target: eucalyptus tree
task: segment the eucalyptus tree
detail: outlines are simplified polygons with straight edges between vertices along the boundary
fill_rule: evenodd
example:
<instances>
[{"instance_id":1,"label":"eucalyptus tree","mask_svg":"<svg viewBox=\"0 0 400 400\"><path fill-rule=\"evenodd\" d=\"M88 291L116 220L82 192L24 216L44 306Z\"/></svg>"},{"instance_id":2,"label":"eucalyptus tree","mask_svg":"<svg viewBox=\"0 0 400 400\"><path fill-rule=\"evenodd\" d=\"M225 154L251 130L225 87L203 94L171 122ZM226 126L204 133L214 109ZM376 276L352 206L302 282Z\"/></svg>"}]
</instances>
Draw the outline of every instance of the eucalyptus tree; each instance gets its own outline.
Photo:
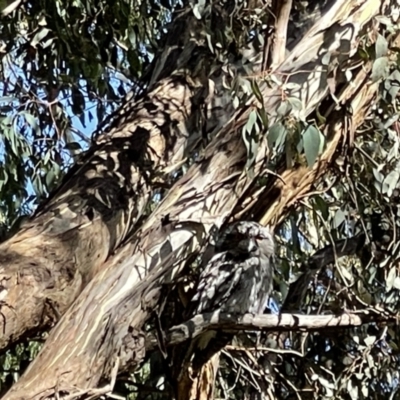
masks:
<instances>
[{"instance_id":1,"label":"eucalyptus tree","mask_svg":"<svg viewBox=\"0 0 400 400\"><path fill-rule=\"evenodd\" d=\"M19 0L4 4L2 20L2 143L1 197L5 239L0 246L1 349L7 349L42 332L49 332L41 350L4 399L99 397L116 392L129 393L134 398L164 398L195 399L217 397L353 398L394 396L398 386L396 310L400 277L397 270L398 126L397 120L398 66L398 6L396 2L357 1L295 2L222 1L218 2L89 2L24 2ZM190 316L185 309L195 291L196 280L218 229L230 220L255 220L276 230L278 268L271 308L279 307L280 315ZM222 353L195 371L183 354L197 335L208 329L239 332ZM76 127L98 124L90 139ZM36 207L31 217L20 218Z\"/></svg>"}]
</instances>

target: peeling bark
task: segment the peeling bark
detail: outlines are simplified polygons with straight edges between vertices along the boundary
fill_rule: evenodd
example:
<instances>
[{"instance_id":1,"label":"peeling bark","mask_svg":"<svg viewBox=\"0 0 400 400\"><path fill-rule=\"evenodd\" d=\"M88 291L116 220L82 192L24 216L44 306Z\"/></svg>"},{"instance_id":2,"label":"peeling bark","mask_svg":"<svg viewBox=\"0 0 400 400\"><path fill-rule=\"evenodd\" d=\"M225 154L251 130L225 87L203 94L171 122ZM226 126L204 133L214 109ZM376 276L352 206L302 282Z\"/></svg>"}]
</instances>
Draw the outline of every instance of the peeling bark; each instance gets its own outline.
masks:
<instances>
[{"instance_id":1,"label":"peeling bark","mask_svg":"<svg viewBox=\"0 0 400 400\"><path fill-rule=\"evenodd\" d=\"M154 183L163 168L182 160L188 137L184 124L191 114L192 104L195 88L182 77L176 76L162 81L146 96L134 105L128 104L125 112L129 117L120 120L121 127L99 137L91 150L71 171L65 182L53 196L15 236L0 245L0 265L1 297L5 305L1 310L5 317L0 323L3 334L0 340L0 347L6 347L10 340L15 340L27 331L41 324L46 302L51 300L59 313L63 313L83 287L103 264L106 259L125 238L142 214L153 191Z\"/></svg>"},{"instance_id":2,"label":"peeling bark","mask_svg":"<svg viewBox=\"0 0 400 400\"><path fill-rule=\"evenodd\" d=\"M211 142L204 153L189 170L170 190L165 199L133 235L128 235L133 228L125 220L139 217L137 204L128 206L132 188L136 187L141 195L149 197L156 174L154 169L163 170L171 160L178 162L187 139L181 132L169 131L166 137L161 131L166 119L157 120L143 104L136 114L126 112L125 124L133 124L134 128L121 127L108 137L103 135L97 143L97 152L69 175L73 185L64 185L37 215L38 221L43 215L44 221L40 228L34 223L12 239L26 246L33 234L42 236L58 224L45 225L47 220L65 203L70 205L77 201L67 229L56 230L51 237L61 238L72 230L77 244L79 228L86 229L95 225L86 213L91 209L97 231L106 235L103 259L125 238L126 244L120 247L88 284L51 333L42 351L26 372L3 399L36 399L59 395L78 395L79 391L97 387L104 377L109 377L116 364L123 370L138 364L143 359L143 325L154 310L163 284L173 283L182 270L187 260L191 260L205 243L213 226L219 226L232 215L254 215L265 222L276 223L299 198L307 194L315 181L334 158L339 144L348 137L348 115L330 112L336 122L327 128L327 147L315 166L289 169L282 167L280 179L268 172L268 153L265 141L261 139L253 176L245 173L246 153L241 131L253 106L236 114ZM300 88L289 95L299 97L304 105L304 114L309 115L329 93L327 71L321 68L323 56L329 51L331 59L343 67L355 52L359 31L381 10L374 0L366 0L356 5L343 0L337 2L321 20L307 34L276 72L279 76L287 76L287 82L299 82ZM377 85L365 85L365 80L357 79L340 92L340 99L359 110L367 110L369 105L365 100L374 94ZM112 209L112 200L119 200L98 190L96 184L99 178L110 178L109 183L122 182L128 186L125 201L130 214L122 213L123 207L119 207L118 215L100 212ZM178 125L192 115L181 111L190 108L196 86L186 82L168 103L176 102L174 114ZM115 165L120 156L113 146L114 140L120 144L119 151L127 145L142 161L133 167L127 153L124 163L130 161L128 173L121 182L118 168L102 168L107 160ZM269 88L261 85L266 108L273 123L282 93L282 87ZM88 198L75 191L77 187L87 190L88 186L100 194L101 201L93 194ZM160 107L156 115L163 115L164 96L171 95L163 90L159 95ZM356 114L352 119L352 131L361 123ZM262 176L268 177L268 184L260 187L258 180ZM135 132L135 144L130 142L131 132ZM90 265L90 272L101 268L97 265ZM153 166L148 177L147 163ZM88 272L83 271L81 276L86 277ZM135 126L136 118L142 122ZM144 129L148 138L142 137Z\"/></svg>"},{"instance_id":3,"label":"peeling bark","mask_svg":"<svg viewBox=\"0 0 400 400\"><path fill-rule=\"evenodd\" d=\"M162 203L141 228L137 235L139 239L135 245L129 244L123 248L108 263L105 269L94 277L81 294L79 300L72 305L49 337L43 350L25 373L25 383L20 380L15 391L10 391L9 396L35 397L34 393L48 396L54 393L55 386L61 393L71 393L70 381L80 388L96 387L101 377L109 374L116 357L120 354L122 343L133 327L140 329L152 310L148 308L145 299L152 296L162 282L171 282L178 274L186 259L202 245L218 216L219 225L236 204L238 197L248 183L249 179L246 174L241 173L245 162L245 150L239 131L235 134L219 135L206 152L203 159L192 167L184 177L179 180ZM57 346L59 350L56 363L61 365L55 366L53 346ZM162 225L163 217L168 214L171 222L167 226ZM48 373L55 368L66 372L59 375ZM79 336L84 342L78 347L73 345ZM130 360L131 365L141 360ZM35 363L43 373L38 373ZM88 369L82 369L82 365L87 365ZM128 366L120 364L121 369ZM63 343L62 349L58 343Z\"/></svg>"},{"instance_id":4,"label":"peeling bark","mask_svg":"<svg viewBox=\"0 0 400 400\"><path fill-rule=\"evenodd\" d=\"M212 54L203 50L202 40L194 41L203 29L202 24L191 15L184 14L176 19L166 44L165 53L160 54L152 75L148 91L138 100L131 99L118 111L105 131L96 137L92 147L69 172L60 186L16 235L0 245L0 292L1 308L0 329L3 333L0 339L0 349L39 329L43 329L64 313L67 308L97 272L102 269L106 260L135 228L155 190L170 187L170 173L177 169L199 142L203 134L225 122L233 112L233 107L228 108L224 118L220 118L220 110L212 108L214 103L224 103L225 92L221 89L217 71L210 72ZM173 43L181 51L170 54L170 47ZM202 48L201 53L195 51Z\"/></svg>"}]
</instances>

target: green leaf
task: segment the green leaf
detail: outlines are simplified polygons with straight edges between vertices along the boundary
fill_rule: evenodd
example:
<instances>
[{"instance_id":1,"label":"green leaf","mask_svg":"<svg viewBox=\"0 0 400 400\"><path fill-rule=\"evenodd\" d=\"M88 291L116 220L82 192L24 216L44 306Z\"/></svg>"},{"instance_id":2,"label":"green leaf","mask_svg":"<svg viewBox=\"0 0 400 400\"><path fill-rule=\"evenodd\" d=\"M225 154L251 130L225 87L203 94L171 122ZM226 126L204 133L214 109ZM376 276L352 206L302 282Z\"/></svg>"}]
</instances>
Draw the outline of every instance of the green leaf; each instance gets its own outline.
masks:
<instances>
[{"instance_id":1,"label":"green leaf","mask_svg":"<svg viewBox=\"0 0 400 400\"><path fill-rule=\"evenodd\" d=\"M389 69L389 63L387 57L380 57L375 60L372 67L371 78L373 82L376 82L382 79L386 79L388 77Z\"/></svg>"},{"instance_id":2,"label":"green leaf","mask_svg":"<svg viewBox=\"0 0 400 400\"><path fill-rule=\"evenodd\" d=\"M290 101L285 101L281 103L278 108L277 111L278 116L284 117L288 115L291 111L292 109L292 105L288 102Z\"/></svg>"},{"instance_id":3,"label":"green leaf","mask_svg":"<svg viewBox=\"0 0 400 400\"><path fill-rule=\"evenodd\" d=\"M378 58L383 57L387 55L388 48L388 44L387 41L382 35L378 34L377 39L375 45L376 58Z\"/></svg>"},{"instance_id":4,"label":"green leaf","mask_svg":"<svg viewBox=\"0 0 400 400\"><path fill-rule=\"evenodd\" d=\"M332 226L335 230L336 229L342 224L345 219L346 215L341 209L338 209L336 212L335 216L333 220Z\"/></svg>"},{"instance_id":5,"label":"green leaf","mask_svg":"<svg viewBox=\"0 0 400 400\"><path fill-rule=\"evenodd\" d=\"M303 109L303 105L300 99L294 97L290 97L289 99L288 97L288 102L289 102L293 110L300 111Z\"/></svg>"},{"instance_id":6,"label":"green leaf","mask_svg":"<svg viewBox=\"0 0 400 400\"><path fill-rule=\"evenodd\" d=\"M270 148L275 147L273 146L279 147L281 143L283 143L285 140L287 132L286 128L280 123L279 122L274 124L269 128L267 136L268 142L268 144Z\"/></svg>"},{"instance_id":7,"label":"green leaf","mask_svg":"<svg viewBox=\"0 0 400 400\"><path fill-rule=\"evenodd\" d=\"M46 184L47 188L51 188L54 181L55 176L54 172L55 171L51 169L47 172L46 177Z\"/></svg>"},{"instance_id":8,"label":"green leaf","mask_svg":"<svg viewBox=\"0 0 400 400\"><path fill-rule=\"evenodd\" d=\"M32 183L32 185L37 197L41 197L42 196L44 192L43 189L43 185L39 176L37 175L33 178Z\"/></svg>"},{"instance_id":9,"label":"green leaf","mask_svg":"<svg viewBox=\"0 0 400 400\"><path fill-rule=\"evenodd\" d=\"M264 104L264 100L258 85L256 81L254 80L251 81L251 86L254 94L259 102L262 104Z\"/></svg>"},{"instance_id":10,"label":"green leaf","mask_svg":"<svg viewBox=\"0 0 400 400\"><path fill-rule=\"evenodd\" d=\"M137 37L135 32L132 28L128 30L128 36L129 42L130 42L132 46L137 46Z\"/></svg>"},{"instance_id":11,"label":"green leaf","mask_svg":"<svg viewBox=\"0 0 400 400\"><path fill-rule=\"evenodd\" d=\"M251 132L252 132L254 126L257 120L257 112L256 110L252 110L250 113L249 118L245 126L245 130L250 133Z\"/></svg>"},{"instance_id":12,"label":"green leaf","mask_svg":"<svg viewBox=\"0 0 400 400\"><path fill-rule=\"evenodd\" d=\"M313 125L309 125L303 133L302 137L303 139L303 145L305 154L307 161L309 167L313 166L318 156L320 150L321 138L321 134L319 130Z\"/></svg>"},{"instance_id":13,"label":"green leaf","mask_svg":"<svg viewBox=\"0 0 400 400\"><path fill-rule=\"evenodd\" d=\"M269 122L268 115L264 108L260 108L262 109L258 109L258 115L261 120L262 124L263 124L263 128L267 129L269 125Z\"/></svg>"},{"instance_id":14,"label":"green leaf","mask_svg":"<svg viewBox=\"0 0 400 400\"><path fill-rule=\"evenodd\" d=\"M15 156L18 156L19 154L19 147L17 142L19 142L17 139L17 134L15 130L15 124L14 127L9 129L5 129L4 132L5 136L8 136L10 146Z\"/></svg>"},{"instance_id":15,"label":"green leaf","mask_svg":"<svg viewBox=\"0 0 400 400\"><path fill-rule=\"evenodd\" d=\"M22 116L23 116L34 132L40 132L40 129L36 118L31 114L27 112L23 111L18 114Z\"/></svg>"}]
</instances>

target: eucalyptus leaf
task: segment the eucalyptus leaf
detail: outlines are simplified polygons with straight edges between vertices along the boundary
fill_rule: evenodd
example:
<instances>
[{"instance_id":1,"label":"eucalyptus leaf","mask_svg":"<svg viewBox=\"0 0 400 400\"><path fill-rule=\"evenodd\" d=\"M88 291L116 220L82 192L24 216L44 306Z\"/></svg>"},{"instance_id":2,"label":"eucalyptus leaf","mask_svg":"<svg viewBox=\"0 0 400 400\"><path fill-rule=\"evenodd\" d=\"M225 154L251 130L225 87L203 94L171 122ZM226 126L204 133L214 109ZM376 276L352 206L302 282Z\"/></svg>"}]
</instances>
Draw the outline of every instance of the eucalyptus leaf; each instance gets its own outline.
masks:
<instances>
[{"instance_id":1,"label":"eucalyptus leaf","mask_svg":"<svg viewBox=\"0 0 400 400\"><path fill-rule=\"evenodd\" d=\"M275 147L273 146L279 147L285 140L287 132L285 127L280 123L279 122L274 124L269 128L267 136L268 142L269 147Z\"/></svg>"},{"instance_id":2,"label":"eucalyptus leaf","mask_svg":"<svg viewBox=\"0 0 400 400\"><path fill-rule=\"evenodd\" d=\"M388 57L380 57L375 60L372 67L371 78L373 82L376 82L382 79L386 79L388 77L389 71L389 62L387 58Z\"/></svg>"},{"instance_id":3,"label":"eucalyptus leaf","mask_svg":"<svg viewBox=\"0 0 400 400\"><path fill-rule=\"evenodd\" d=\"M344 222L346 217L346 213L339 209L339 210L336 211L335 216L333 222L333 228L336 229Z\"/></svg>"},{"instance_id":4,"label":"eucalyptus leaf","mask_svg":"<svg viewBox=\"0 0 400 400\"><path fill-rule=\"evenodd\" d=\"M252 110L250 113L248 120L245 126L245 130L248 132L251 132L255 126L257 119L257 112L256 110Z\"/></svg>"},{"instance_id":5,"label":"eucalyptus leaf","mask_svg":"<svg viewBox=\"0 0 400 400\"><path fill-rule=\"evenodd\" d=\"M386 39L380 34L379 35L378 33L377 38L375 45L376 57L377 58L383 57L387 55L388 48L388 44Z\"/></svg>"},{"instance_id":6,"label":"eucalyptus leaf","mask_svg":"<svg viewBox=\"0 0 400 400\"><path fill-rule=\"evenodd\" d=\"M313 125L309 125L305 130L302 135L304 151L306 158L308 166L313 166L318 156L320 151L321 139L321 134L319 130Z\"/></svg>"},{"instance_id":7,"label":"eucalyptus leaf","mask_svg":"<svg viewBox=\"0 0 400 400\"><path fill-rule=\"evenodd\" d=\"M289 115L292 109L292 106L290 102L288 101L283 101L279 106L277 110L277 114L282 117Z\"/></svg>"}]
</instances>

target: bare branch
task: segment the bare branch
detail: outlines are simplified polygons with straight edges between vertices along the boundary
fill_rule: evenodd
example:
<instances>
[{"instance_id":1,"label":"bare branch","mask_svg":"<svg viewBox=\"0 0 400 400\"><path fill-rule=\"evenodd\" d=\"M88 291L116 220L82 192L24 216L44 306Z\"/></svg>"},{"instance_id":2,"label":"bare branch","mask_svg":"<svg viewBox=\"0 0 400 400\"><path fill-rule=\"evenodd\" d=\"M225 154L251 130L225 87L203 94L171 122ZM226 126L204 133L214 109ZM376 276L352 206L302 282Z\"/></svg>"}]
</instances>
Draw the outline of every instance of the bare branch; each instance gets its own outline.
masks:
<instances>
[{"instance_id":1,"label":"bare branch","mask_svg":"<svg viewBox=\"0 0 400 400\"><path fill-rule=\"evenodd\" d=\"M140 330L155 308L145 304L144 299L164 283L172 283L181 270L183 260L196 254L211 230L213 222L217 226L237 208L246 206L242 200L246 199L251 183L256 188L257 179L268 163L267 149L262 142L254 167L255 179L245 172L246 151L242 141L242 127L247 123L252 107L239 111L210 144L204 154L173 187L158 208L144 223L132 242L119 249L114 258L110 258L105 269L91 281L74 304L61 319L59 324L51 333L39 356L7 395L5 399L31 398L54 395L54 387L58 384L60 388L66 387L72 380L82 388L95 387L103 376L109 376L112 366L109 362L114 354L125 352L124 340L133 328ZM380 5L372 0L365 0L359 5L341 0L316 25L282 65L281 76L289 76L301 86L289 94L299 98L304 105L304 115L308 115L328 94L326 72L321 64L322 55L328 52L339 64L346 62L357 50L359 30L380 11ZM283 181L294 184L288 188L281 182L263 187L263 196L259 196L265 209L265 199L269 199L273 205L265 222L276 221L282 218L300 195L308 192L316 177L320 176L336 154L337 146L344 137L342 119L346 117L343 109L341 118L334 119L333 130L326 135L327 149L317 162L314 169L303 166L304 173L295 181L298 170L287 171ZM269 88L265 86L261 90L273 124L282 96L282 87ZM315 325L315 329L330 326L347 326L363 323L361 317L349 317L321 316L323 323ZM263 318L273 318L269 326L277 325L281 316L264 316L259 320L252 316L241 328L253 329L261 322L268 327ZM350 95L363 90L373 93L378 86L373 84L360 86L360 82L355 80L348 85ZM305 328L308 316L292 316L284 321L287 327ZM168 214L171 224L165 226L161 223ZM353 127L358 125L358 114L354 113ZM198 223L205 218L210 218L210 224ZM84 338L78 349L76 345L78 338ZM259 208L254 215L262 217ZM370 107L360 100L361 107ZM349 98L343 97L343 104Z\"/></svg>"},{"instance_id":2,"label":"bare branch","mask_svg":"<svg viewBox=\"0 0 400 400\"><path fill-rule=\"evenodd\" d=\"M395 322L399 320L399 315L381 314L381 311L371 309L360 312L346 312L340 315L311 315L293 314L287 313L278 315L272 314L255 315L247 314L239 318L228 314L209 313L197 315L188 321L172 328L167 336L167 345L175 345L181 343L189 339L193 339L208 330L215 330L236 332L245 330L250 331L263 331L316 330L341 327L339 328L360 326L367 323L380 321ZM148 348L152 349L155 344L155 340L151 338L148 342Z\"/></svg>"},{"instance_id":3,"label":"bare branch","mask_svg":"<svg viewBox=\"0 0 400 400\"><path fill-rule=\"evenodd\" d=\"M274 69L280 64L282 63L285 58L287 35L287 31L290 13L292 6L292 0L278 0L277 7L274 39L271 52L271 68Z\"/></svg>"}]
</instances>

